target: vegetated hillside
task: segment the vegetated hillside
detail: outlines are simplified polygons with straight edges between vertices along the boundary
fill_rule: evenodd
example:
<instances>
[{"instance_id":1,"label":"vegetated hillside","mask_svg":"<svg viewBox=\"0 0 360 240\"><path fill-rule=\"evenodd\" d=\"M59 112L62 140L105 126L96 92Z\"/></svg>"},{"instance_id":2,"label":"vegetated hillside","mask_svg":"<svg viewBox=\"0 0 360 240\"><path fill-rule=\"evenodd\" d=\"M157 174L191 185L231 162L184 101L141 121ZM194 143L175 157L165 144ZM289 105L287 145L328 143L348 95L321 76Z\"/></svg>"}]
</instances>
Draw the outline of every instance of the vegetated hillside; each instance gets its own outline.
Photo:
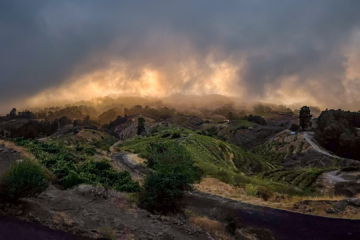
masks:
<instances>
[{"instance_id":1,"label":"vegetated hillside","mask_svg":"<svg viewBox=\"0 0 360 240\"><path fill-rule=\"evenodd\" d=\"M146 155L145 151L147 144L154 142L162 142L175 141L184 147L190 154L195 163L207 174L217 174L218 170L233 171L241 171L250 174L267 170L272 169L272 166L261 159L256 157L250 152L245 151L236 146L208 136L201 135L198 133L185 129L160 127L152 132L147 138L137 137L125 141L120 145L122 150L131 150L138 153L142 156Z\"/></svg>"},{"instance_id":2,"label":"vegetated hillside","mask_svg":"<svg viewBox=\"0 0 360 240\"><path fill-rule=\"evenodd\" d=\"M269 125L263 126L259 125L255 125L253 128L249 128L247 129L241 128L239 129L234 133L233 140L236 144L237 145L243 148L247 149L251 149L264 143L270 139L276 134L286 129L286 125Z\"/></svg>"},{"instance_id":3,"label":"vegetated hillside","mask_svg":"<svg viewBox=\"0 0 360 240\"><path fill-rule=\"evenodd\" d=\"M112 121L114 121L115 120L117 116L121 116L123 114L123 110L117 107L113 108L112 108L102 113L98 116L98 120L101 125L108 124Z\"/></svg>"},{"instance_id":4,"label":"vegetated hillside","mask_svg":"<svg viewBox=\"0 0 360 240\"><path fill-rule=\"evenodd\" d=\"M27 119L17 118L6 122L0 123L0 136L14 138L22 137L26 138L30 138L34 139L40 136L48 136L52 134L57 130L58 126L58 122L40 121L36 119Z\"/></svg>"},{"instance_id":5,"label":"vegetated hillside","mask_svg":"<svg viewBox=\"0 0 360 240\"><path fill-rule=\"evenodd\" d=\"M133 152L138 154L142 157L146 158L146 147L151 143L167 142L172 141L176 142L183 146L198 167L203 171L205 176L216 178L223 182L234 185L241 186L251 195L257 194L257 189L265 186L275 192L299 195L310 193L308 192L303 192L301 188L295 187L298 186L302 187L303 183L295 186L288 182L282 181L270 181L261 174L276 170L281 167L271 163L264 156L258 155L234 145L209 136L201 135L201 131L194 132L187 129L161 127L153 131L146 137L134 137L123 142L119 147L123 150Z\"/></svg>"},{"instance_id":6,"label":"vegetated hillside","mask_svg":"<svg viewBox=\"0 0 360 240\"><path fill-rule=\"evenodd\" d=\"M196 116L191 116L183 114L179 114L177 115L169 118L164 122L168 124L170 124L168 123L175 125L173 126L178 126L184 128L186 128L192 130L199 130L203 124L204 121L200 117Z\"/></svg>"},{"instance_id":7,"label":"vegetated hillside","mask_svg":"<svg viewBox=\"0 0 360 240\"><path fill-rule=\"evenodd\" d=\"M97 119L97 117L99 113L92 107L82 105L78 106L71 106L63 108L56 108L54 109L50 108L46 108L42 110L35 113L35 114L38 118L45 119L52 121L58 118L65 116L69 119L73 120L74 119L83 119L87 116L88 116L92 119Z\"/></svg>"},{"instance_id":8,"label":"vegetated hillside","mask_svg":"<svg viewBox=\"0 0 360 240\"><path fill-rule=\"evenodd\" d=\"M70 133L54 138L46 138L41 141L35 140L26 140L22 138L15 139L17 145L24 146L35 156L38 161L56 175L56 181L65 188L69 188L83 183L90 184L95 186L99 184L106 185L119 191L127 191L131 192L140 190L139 183L132 181L129 171L120 172L116 171L112 166L110 161L102 153L103 150L109 151L110 146L116 141L116 138L106 133L92 130L83 130L77 134ZM104 157L102 158L95 158L96 154Z\"/></svg>"},{"instance_id":9,"label":"vegetated hillside","mask_svg":"<svg viewBox=\"0 0 360 240\"><path fill-rule=\"evenodd\" d=\"M258 124L256 124L244 119L239 119L241 120L223 121L218 123L207 121L206 120L202 126L201 127L201 131L202 129L204 135L215 136L219 137L221 139L230 141L232 143L236 144L235 137L235 135L245 129L250 129L257 125Z\"/></svg>"},{"instance_id":10,"label":"vegetated hillside","mask_svg":"<svg viewBox=\"0 0 360 240\"><path fill-rule=\"evenodd\" d=\"M40 140L40 141L53 143L63 143L69 145L82 144L86 145L88 144L90 145L98 142L102 144L103 145L108 145L110 146L114 144L114 143L119 140L115 137L105 132L89 129L82 129L81 131L75 134L73 131L64 134L59 136L53 137L51 136L47 138L41 139Z\"/></svg>"},{"instance_id":11,"label":"vegetated hillside","mask_svg":"<svg viewBox=\"0 0 360 240\"><path fill-rule=\"evenodd\" d=\"M324 155L313 150L311 146L304 138L303 134L299 133L292 135L288 129L277 134L274 138L259 146L258 146L252 150L255 154L261 155L270 163L279 167L275 170L265 172L261 174L262 178L278 182L282 182L306 190L316 190L316 178L326 171L334 170L340 167L338 162L336 159L332 159Z\"/></svg>"},{"instance_id":12,"label":"vegetated hillside","mask_svg":"<svg viewBox=\"0 0 360 240\"><path fill-rule=\"evenodd\" d=\"M150 129L159 125L159 123L154 123L154 119L153 119L139 115L134 115L136 116L125 116L123 117L119 116L113 121L108 124L106 124L102 126L103 131L104 131L108 133L121 139L127 139L133 137L137 134L138 119L141 118L145 119L145 131L147 134L150 130Z\"/></svg>"}]
</instances>

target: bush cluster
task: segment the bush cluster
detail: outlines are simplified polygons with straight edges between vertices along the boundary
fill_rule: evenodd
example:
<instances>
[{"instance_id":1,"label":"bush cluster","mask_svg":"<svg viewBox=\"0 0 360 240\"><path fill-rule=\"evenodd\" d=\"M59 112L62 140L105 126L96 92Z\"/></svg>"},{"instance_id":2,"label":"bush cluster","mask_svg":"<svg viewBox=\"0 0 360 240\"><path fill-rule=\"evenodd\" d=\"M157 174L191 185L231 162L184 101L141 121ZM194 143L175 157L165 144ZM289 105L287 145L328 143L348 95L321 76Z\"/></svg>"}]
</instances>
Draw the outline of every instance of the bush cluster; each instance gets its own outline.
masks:
<instances>
[{"instance_id":1,"label":"bush cluster","mask_svg":"<svg viewBox=\"0 0 360 240\"><path fill-rule=\"evenodd\" d=\"M60 184L65 188L70 188L82 183L94 185L102 184L120 191L136 192L140 191L140 185L132 180L128 171L122 172L115 172L108 160L95 161L87 156L89 155L93 155L94 152L90 152L92 148L84 148L77 145L76 150L84 152L84 155L77 155L73 153L64 146L48 143L43 143L36 141L29 141L24 143L24 141L18 141L21 143L26 145L29 149L41 163L54 173L59 180Z\"/></svg>"},{"instance_id":2,"label":"bush cluster","mask_svg":"<svg viewBox=\"0 0 360 240\"><path fill-rule=\"evenodd\" d=\"M249 121L250 122L256 123L260 125L265 125L267 124L266 120L262 117L257 115L254 115L250 114L249 116L245 116L244 119Z\"/></svg>"},{"instance_id":3,"label":"bush cluster","mask_svg":"<svg viewBox=\"0 0 360 240\"><path fill-rule=\"evenodd\" d=\"M38 163L32 160L23 160L25 161L17 162L13 163L7 172L2 176L0 189L2 197L9 200L16 200L20 198L35 194L45 190L51 177L51 173L46 169Z\"/></svg>"},{"instance_id":4,"label":"bush cluster","mask_svg":"<svg viewBox=\"0 0 360 240\"><path fill-rule=\"evenodd\" d=\"M190 190L192 187L192 183L200 180L202 173L197 167L195 167L188 152L181 146L173 142L167 143L150 143L146 150L146 156L148 160L146 163L149 168L154 170L145 180L143 192L140 195L139 202L139 206L151 212L156 212L164 214L177 212L182 210L183 204L183 197L186 190Z\"/></svg>"}]
</instances>

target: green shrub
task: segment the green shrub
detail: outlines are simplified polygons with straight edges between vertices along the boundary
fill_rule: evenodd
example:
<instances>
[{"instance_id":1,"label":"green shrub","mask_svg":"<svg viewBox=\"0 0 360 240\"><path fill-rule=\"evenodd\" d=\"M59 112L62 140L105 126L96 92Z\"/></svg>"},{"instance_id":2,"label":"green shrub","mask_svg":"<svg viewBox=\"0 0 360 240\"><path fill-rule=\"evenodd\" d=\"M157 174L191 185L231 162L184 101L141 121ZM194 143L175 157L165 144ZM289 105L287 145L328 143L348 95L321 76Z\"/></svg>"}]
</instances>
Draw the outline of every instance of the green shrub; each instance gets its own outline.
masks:
<instances>
[{"instance_id":1,"label":"green shrub","mask_svg":"<svg viewBox=\"0 0 360 240\"><path fill-rule=\"evenodd\" d=\"M250 184L254 182L250 177L244 176L240 174L236 174L234 177L234 182L236 186L238 186L244 184Z\"/></svg>"},{"instance_id":2,"label":"green shrub","mask_svg":"<svg viewBox=\"0 0 360 240\"><path fill-rule=\"evenodd\" d=\"M15 139L15 143L19 146L24 146L31 141L29 140L25 140L24 137L20 137Z\"/></svg>"},{"instance_id":3,"label":"green shrub","mask_svg":"<svg viewBox=\"0 0 360 240\"><path fill-rule=\"evenodd\" d=\"M153 213L160 213L164 214L178 212L183 208L183 201L184 191L191 189L191 182L189 177L184 174L176 172L168 173L161 173L157 172L149 175L146 179L144 186L144 191L140 194L139 201L139 206Z\"/></svg>"},{"instance_id":4,"label":"green shrub","mask_svg":"<svg viewBox=\"0 0 360 240\"><path fill-rule=\"evenodd\" d=\"M31 160L23 160L25 161L17 162L13 163L9 169L2 177L1 192L10 200L15 200L24 197L32 195L40 192L46 189L48 181L51 177L51 173L35 161Z\"/></svg>"},{"instance_id":5,"label":"green shrub","mask_svg":"<svg viewBox=\"0 0 360 240\"><path fill-rule=\"evenodd\" d=\"M223 170L219 170L217 175L219 180L223 182L228 184L232 184L233 182L233 178L229 171Z\"/></svg>"},{"instance_id":6,"label":"green shrub","mask_svg":"<svg viewBox=\"0 0 360 240\"><path fill-rule=\"evenodd\" d=\"M172 134L168 133L165 133L160 137L165 138L166 138L170 136Z\"/></svg>"},{"instance_id":7,"label":"green shrub","mask_svg":"<svg viewBox=\"0 0 360 240\"><path fill-rule=\"evenodd\" d=\"M171 137L173 139L180 138L181 137L180 133L173 133Z\"/></svg>"},{"instance_id":8,"label":"green shrub","mask_svg":"<svg viewBox=\"0 0 360 240\"><path fill-rule=\"evenodd\" d=\"M153 172L145 178L144 190L139 197L139 206L149 211L154 213L156 212L164 214L182 211L184 191L192 188L192 183L200 180L202 174L197 167L194 166L189 154L185 149L176 143L172 142L168 143L152 143L147 148L148 160L147 165L153 169Z\"/></svg>"},{"instance_id":9,"label":"green shrub","mask_svg":"<svg viewBox=\"0 0 360 240\"><path fill-rule=\"evenodd\" d=\"M94 156L96 153L96 149L92 148L86 148L85 150L85 154L90 156Z\"/></svg>"},{"instance_id":10,"label":"green shrub","mask_svg":"<svg viewBox=\"0 0 360 240\"><path fill-rule=\"evenodd\" d=\"M69 152L71 148L54 144L44 143L32 141L26 145L28 148L42 164L52 171L60 181L60 184L65 188L70 188L83 183L93 185L105 185L118 191L137 192L141 191L138 183L133 181L128 171L118 172L113 169L109 161L105 160L101 161L95 161L91 158L85 155L79 155ZM92 146L84 148L79 144L76 145L89 155L93 154L95 150ZM100 143L96 143L102 146Z\"/></svg>"},{"instance_id":11,"label":"green shrub","mask_svg":"<svg viewBox=\"0 0 360 240\"><path fill-rule=\"evenodd\" d=\"M77 144L75 148L77 152L78 151L83 151L84 150L84 146L80 145L82 144Z\"/></svg>"},{"instance_id":12,"label":"green shrub","mask_svg":"<svg viewBox=\"0 0 360 240\"><path fill-rule=\"evenodd\" d=\"M70 188L72 187L80 184L84 182L83 181L80 177L78 173L72 170L71 170L67 176L62 180L62 186L66 188Z\"/></svg>"},{"instance_id":13,"label":"green shrub","mask_svg":"<svg viewBox=\"0 0 360 240\"><path fill-rule=\"evenodd\" d=\"M150 168L159 171L164 171L164 172L176 170L176 171L183 172L190 176L195 181L200 179L202 175L202 171L198 167L194 166L194 162L192 160L190 154L186 150L186 149L175 142L169 142L165 143L150 143L146 148L146 159L147 157L146 165Z\"/></svg>"},{"instance_id":14,"label":"green shrub","mask_svg":"<svg viewBox=\"0 0 360 240\"><path fill-rule=\"evenodd\" d=\"M106 160L99 161L95 161L89 160L78 165L76 171L71 170L67 176L63 179L61 183L65 188L69 188L73 187L82 183L88 184L95 185L99 184L108 186L117 190L117 191L136 192L140 191L140 187L138 183L133 181L128 171L121 172L117 172L111 167L110 163Z\"/></svg>"},{"instance_id":15,"label":"green shrub","mask_svg":"<svg viewBox=\"0 0 360 240\"><path fill-rule=\"evenodd\" d=\"M247 194L247 195L252 196L256 196L257 191L257 187L253 185L249 184L247 184L245 190Z\"/></svg>"},{"instance_id":16,"label":"green shrub","mask_svg":"<svg viewBox=\"0 0 360 240\"><path fill-rule=\"evenodd\" d=\"M274 194L272 190L268 187L266 186L259 186L257 189L256 196L260 197L265 201L266 201L271 198Z\"/></svg>"}]
</instances>

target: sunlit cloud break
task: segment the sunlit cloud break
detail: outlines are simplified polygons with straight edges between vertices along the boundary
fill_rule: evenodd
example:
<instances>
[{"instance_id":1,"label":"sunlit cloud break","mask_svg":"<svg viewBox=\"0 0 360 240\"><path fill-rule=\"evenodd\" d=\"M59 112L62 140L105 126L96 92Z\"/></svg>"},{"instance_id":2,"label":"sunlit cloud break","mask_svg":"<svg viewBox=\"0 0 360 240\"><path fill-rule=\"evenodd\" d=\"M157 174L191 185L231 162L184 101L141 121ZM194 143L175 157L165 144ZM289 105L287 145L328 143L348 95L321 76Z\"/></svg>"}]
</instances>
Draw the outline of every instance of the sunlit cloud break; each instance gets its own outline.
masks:
<instances>
[{"instance_id":1,"label":"sunlit cloud break","mask_svg":"<svg viewBox=\"0 0 360 240\"><path fill-rule=\"evenodd\" d=\"M298 102L322 107L360 110L360 73L358 69L360 58L360 28L359 1L307 0L294 2L282 0L268 1L180 1L176 2L162 1L30 1L5 1L0 2L0 30L5 33L0 39L0 102L0 111L5 112L15 105L19 108L44 106L94 98L114 94L150 97L162 97L175 93L194 94L198 95L215 93L234 97L242 101L262 101L290 105Z\"/></svg>"}]
</instances>

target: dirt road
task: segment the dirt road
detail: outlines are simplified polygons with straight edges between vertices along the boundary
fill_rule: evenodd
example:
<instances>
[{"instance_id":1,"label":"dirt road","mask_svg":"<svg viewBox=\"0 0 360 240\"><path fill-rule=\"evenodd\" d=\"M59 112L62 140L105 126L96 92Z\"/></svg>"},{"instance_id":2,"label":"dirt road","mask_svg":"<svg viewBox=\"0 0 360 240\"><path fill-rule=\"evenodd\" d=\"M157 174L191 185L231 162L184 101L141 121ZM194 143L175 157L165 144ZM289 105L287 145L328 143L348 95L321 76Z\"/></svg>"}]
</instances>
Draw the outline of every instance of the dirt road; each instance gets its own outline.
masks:
<instances>
[{"instance_id":1,"label":"dirt road","mask_svg":"<svg viewBox=\"0 0 360 240\"><path fill-rule=\"evenodd\" d=\"M113 160L118 162L128 169L129 171L137 174L140 176L145 176L149 171L143 166L136 162L132 161L132 155L134 155L135 154L125 153L117 153L112 156L112 158Z\"/></svg>"}]
</instances>

